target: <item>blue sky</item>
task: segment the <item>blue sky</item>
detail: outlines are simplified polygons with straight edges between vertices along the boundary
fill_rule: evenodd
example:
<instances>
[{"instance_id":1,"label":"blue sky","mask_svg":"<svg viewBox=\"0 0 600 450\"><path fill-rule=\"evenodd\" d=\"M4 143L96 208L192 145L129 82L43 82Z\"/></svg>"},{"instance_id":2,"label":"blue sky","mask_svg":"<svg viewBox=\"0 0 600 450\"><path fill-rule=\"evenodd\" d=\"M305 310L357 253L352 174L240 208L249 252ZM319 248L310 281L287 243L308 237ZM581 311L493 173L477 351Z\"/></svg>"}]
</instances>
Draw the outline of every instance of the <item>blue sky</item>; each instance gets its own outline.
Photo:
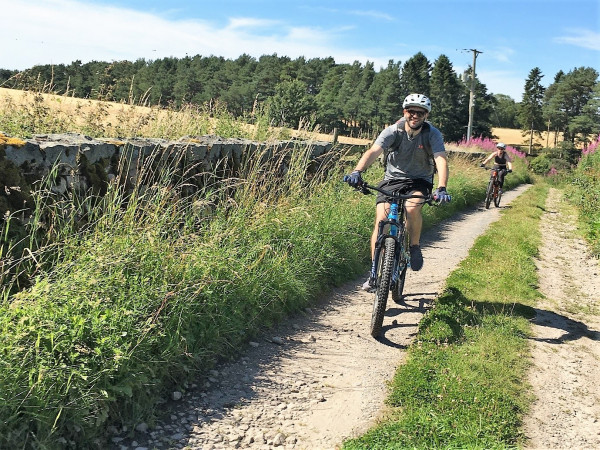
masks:
<instances>
[{"instance_id":1,"label":"blue sky","mask_svg":"<svg viewBox=\"0 0 600 450\"><path fill-rule=\"evenodd\" d=\"M391 59L403 62L421 50L432 63L443 53L449 58L458 74L472 63L473 54L469 49L481 50L476 63L477 75L491 93L509 95L517 101L521 101L524 83L531 69L539 67L543 75L542 84L549 85L559 70L566 72L580 66L593 67L600 72L600 0L505 0L353 1L219 0L203 1L181 0L0 0L2 23L0 30L0 68L22 70L37 64L67 64L78 59L83 62L144 59L149 60L172 56L214 55L234 59L244 53L255 57L275 53L281 56L313 58L332 56L337 63L373 62L377 70Z\"/></svg>"}]
</instances>

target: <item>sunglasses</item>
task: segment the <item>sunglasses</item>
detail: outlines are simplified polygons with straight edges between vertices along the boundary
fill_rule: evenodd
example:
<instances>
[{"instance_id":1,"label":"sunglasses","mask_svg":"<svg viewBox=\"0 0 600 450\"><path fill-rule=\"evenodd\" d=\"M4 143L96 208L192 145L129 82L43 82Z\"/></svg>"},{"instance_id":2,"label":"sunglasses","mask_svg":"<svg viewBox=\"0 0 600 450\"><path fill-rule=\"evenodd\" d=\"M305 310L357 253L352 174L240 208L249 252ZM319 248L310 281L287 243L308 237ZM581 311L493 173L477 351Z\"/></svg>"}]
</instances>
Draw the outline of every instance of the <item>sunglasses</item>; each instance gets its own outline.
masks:
<instances>
[{"instance_id":1,"label":"sunglasses","mask_svg":"<svg viewBox=\"0 0 600 450\"><path fill-rule=\"evenodd\" d=\"M426 111L422 111L410 109L407 109L406 112L411 116L415 116L419 118L425 117Z\"/></svg>"}]
</instances>

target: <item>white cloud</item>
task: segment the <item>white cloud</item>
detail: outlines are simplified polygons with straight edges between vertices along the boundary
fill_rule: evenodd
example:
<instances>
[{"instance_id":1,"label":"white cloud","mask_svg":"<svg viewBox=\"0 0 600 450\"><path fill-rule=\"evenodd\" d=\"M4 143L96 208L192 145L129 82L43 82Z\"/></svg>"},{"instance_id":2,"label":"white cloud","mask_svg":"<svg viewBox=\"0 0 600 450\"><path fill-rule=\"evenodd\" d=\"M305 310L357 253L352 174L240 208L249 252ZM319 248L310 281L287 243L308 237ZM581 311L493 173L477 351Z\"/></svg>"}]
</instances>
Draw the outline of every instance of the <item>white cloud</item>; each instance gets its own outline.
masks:
<instances>
[{"instance_id":1,"label":"white cloud","mask_svg":"<svg viewBox=\"0 0 600 450\"><path fill-rule=\"evenodd\" d=\"M555 42L560 43L569 44L580 47L593 50L600 50L600 32L596 32L591 30L581 29L567 29L566 31L572 35L568 36L561 36L554 39Z\"/></svg>"},{"instance_id":2,"label":"white cloud","mask_svg":"<svg viewBox=\"0 0 600 450\"><path fill-rule=\"evenodd\" d=\"M3 11L3 25L0 29L0 58L4 69L24 69L37 64L67 64L78 59L86 62L91 60L154 59L171 56L182 57L186 55L215 55L236 59L242 52L256 57L275 53L292 57L305 56L309 58L314 57L338 56L333 43L343 28L325 30L315 27L289 27L284 22L246 17L234 17L224 26L201 20L168 20L153 14L126 9L79 2L71 0L11 0L9 7L6 0L0 0L0 7ZM28 25L23 25L25 17Z\"/></svg>"},{"instance_id":3,"label":"white cloud","mask_svg":"<svg viewBox=\"0 0 600 450\"><path fill-rule=\"evenodd\" d=\"M370 18L381 20L388 22L392 22L397 20L393 15L377 11L369 10L351 10L347 12L352 15Z\"/></svg>"},{"instance_id":4,"label":"white cloud","mask_svg":"<svg viewBox=\"0 0 600 450\"><path fill-rule=\"evenodd\" d=\"M333 56L338 63L373 62L376 70L387 65L389 59L399 60L397 56L388 56L382 51L371 49L345 49L337 45L335 41L353 28L342 25L326 29L310 26L292 26L280 21L246 17L231 17L225 26L197 19L169 20L154 14L123 8L84 3L73 0L10 0L10 7L3 5L7 0L0 0L0 6L7 14L0 29L0 40L5 44L0 49L3 68L22 70L38 64L68 64L76 60L84 62L92 61L135 60L141 58L151 60L167 57L179 57L198 55L215 55L233 59L244 53L257 57L266 54L284 55L294 58L301 56L308 58ZM23 26L23 17L27 18L27 26ZM361 12L375 16L376 12Z\"/></svg>"},{"instance_id":5,"label":"white cloud","mask_svg":"<svg viewBox=\"0 0 600 450\"><path fill-rule=\"evenodd\" d=\"M486 51L487 55L501 63L511 63L511 58L515 52L512 48L506 47L500 47L493 49Z\"/></svg>"},{"instance_id":6,"label":"white cloud","mask_svg":"<svg viewBox=\"0 0 600 450\"><path fill-rule=\"evenodd\" d=\"M261 19L242 17L234 17L229 19L229 24L226 29L232 30L244 28L269 28L273 27L277 25L281 25L281 22L278 21Z\"/></svg>"}]
</instances>

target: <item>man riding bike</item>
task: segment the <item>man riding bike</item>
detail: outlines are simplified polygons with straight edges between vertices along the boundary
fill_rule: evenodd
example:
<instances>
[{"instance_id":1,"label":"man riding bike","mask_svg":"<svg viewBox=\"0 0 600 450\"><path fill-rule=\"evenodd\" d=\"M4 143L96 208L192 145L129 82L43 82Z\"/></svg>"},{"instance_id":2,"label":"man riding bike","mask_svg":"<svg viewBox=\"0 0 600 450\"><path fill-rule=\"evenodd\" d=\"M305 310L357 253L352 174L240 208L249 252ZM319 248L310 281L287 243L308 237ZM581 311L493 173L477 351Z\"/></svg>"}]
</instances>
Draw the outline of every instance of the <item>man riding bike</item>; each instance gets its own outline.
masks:
<instances>
[{"instance_id":1,"label":"man riding bike","mask_svg":"<svg viewBox=\"0 0 600 450\"><path fill-rule=\"evenodd\" d=\"M481 163L480 167L485 167L488 162L494 157L494 164L493 168L498 170L498 180L500 188L500 194L503 194L502 188L504 183L504 179L506 174L512 172L512 161L510 157L506 151L506 146L503 142L498 142L496 146L496 151L491 154Z\"/></svg>"},{"instance_id":2,"label":"man riding bike","mask_svg":"<svg viewBox=\"0 0 600 450\"><path fill-rule=\"evenodd\" d=\"M382 131L371 148L363 154L352 173L343 178L350 186L358 187L363 183L361 175L385 150L385 177L377 186L388 191L399 191L404 194L430 195L433 188L433 179L436 168L438 175L438 186L433 195L439 203L450 202L450 196L446 190L449 173L442 133L426 121L431 110L431 100L422 94L410 94L403 101L403 118ZM411 200L405 203L407 229L410 237L411 270L418 271L423 267L423 258L420 246L420 238L422 227L422 201ZM382 194L378 194L376 200L376 211L375 224L371 239L371 256L373 260L378 231L378 223L387 217L390 204L388 199ZM363 289L368 290L372 289L372 276L363 285Z\"/></svg>"}]
</instances>

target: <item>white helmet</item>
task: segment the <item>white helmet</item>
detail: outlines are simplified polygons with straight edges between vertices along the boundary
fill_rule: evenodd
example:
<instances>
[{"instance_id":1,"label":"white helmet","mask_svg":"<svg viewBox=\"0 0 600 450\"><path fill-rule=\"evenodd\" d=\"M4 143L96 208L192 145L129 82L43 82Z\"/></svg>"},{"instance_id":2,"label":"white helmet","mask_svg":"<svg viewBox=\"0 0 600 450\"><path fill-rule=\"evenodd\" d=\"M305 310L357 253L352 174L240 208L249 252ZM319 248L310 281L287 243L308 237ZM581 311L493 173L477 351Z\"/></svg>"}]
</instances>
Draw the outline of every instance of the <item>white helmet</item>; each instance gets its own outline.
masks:
<instances>
[{"instance_id":1,"label":"white helmet","mask_svg":"<svg viewBox=\"0 0 600 450\"><path fill-rule=\"evenodd\" d=\"M415 106L420 107L426 109L429 113L431 110L431 101L425 96L421 94L410 94L404 99L403 106L403 110L410 106Z\"/></svg>"},{"instance_id":2,"label":"white helmet","mask_svg":"<svg viewBox=\"0 0 600 450\"><path fill-rule=\"evenodd\" d=\"M506 146L504 143L500 142L498 142L496 146L497 148L505 150Z\"/></svg>"}]
</instances>

